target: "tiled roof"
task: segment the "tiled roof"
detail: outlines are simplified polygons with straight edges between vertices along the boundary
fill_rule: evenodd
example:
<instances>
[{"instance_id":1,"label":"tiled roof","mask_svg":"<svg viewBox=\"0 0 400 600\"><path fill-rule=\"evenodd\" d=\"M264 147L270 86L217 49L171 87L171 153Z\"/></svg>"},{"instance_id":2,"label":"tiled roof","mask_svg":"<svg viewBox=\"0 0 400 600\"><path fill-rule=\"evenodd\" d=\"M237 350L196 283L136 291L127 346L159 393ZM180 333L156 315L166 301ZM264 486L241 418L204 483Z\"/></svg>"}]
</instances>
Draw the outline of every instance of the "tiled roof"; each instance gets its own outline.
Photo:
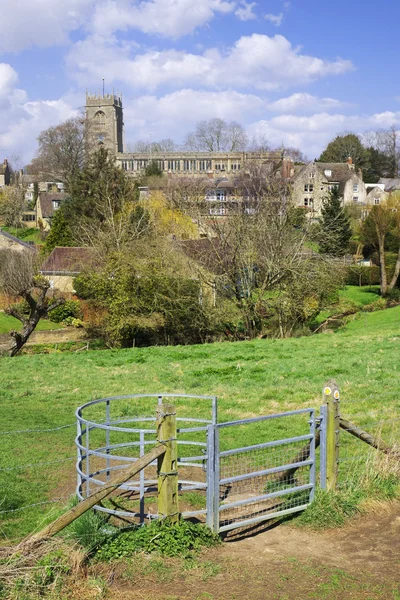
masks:
<instances>
[{"instance_id":1,"label":"tiled roof","mask_svg":"<svg viewBox=\"0 0 400 600\"><path fill-rule=\"evenodd\" d=\"M86 247L56 247L42 265L40 270L42 274L56 273L69 275L80 273L84 268L89 266L94 263L94 252L92 248Z\"/></svg>"},{"instance_id":2,"label":"tiled roof","mask_svg":"<svg viewBox=\"0 0 400 600\"><path fill-rule=\"evenodd\" d=\"M54 215L55 209L53 205L53 201L62 201L65 199L66 195L60 192L56 193L40 193L39 199L41 207L42 213L43 218L50 218Z\"/></svg>"},{"instance_id":3,"label":"tiled roof","mask_svg":"<svg viewBox=\"0 0 400 600\"><path fill-rule=\"evenodd\" d=\"M328 181L337 182L347 181L354 174L354 170L349 168L348 163L320 163L316 162L315 164L316 168L321 171ZM326 175L326 171L331 171L331 175Z\"/></svg>"}]
</instances>

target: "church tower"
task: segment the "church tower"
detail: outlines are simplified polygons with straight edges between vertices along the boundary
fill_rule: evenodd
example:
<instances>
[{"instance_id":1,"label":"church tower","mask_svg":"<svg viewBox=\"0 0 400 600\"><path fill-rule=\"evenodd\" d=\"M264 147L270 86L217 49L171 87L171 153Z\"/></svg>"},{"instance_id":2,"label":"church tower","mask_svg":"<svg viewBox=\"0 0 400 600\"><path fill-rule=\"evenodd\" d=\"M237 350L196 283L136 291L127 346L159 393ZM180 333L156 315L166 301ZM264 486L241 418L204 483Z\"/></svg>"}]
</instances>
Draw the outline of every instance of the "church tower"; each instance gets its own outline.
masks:
<instances>
[{"instance_id":1,"label":"church tower","mask_svg":"<svg viewBox=\"0 0 400 600\"><path fill-rule=\"evenodd\" d=\"M91 146L103 146L113 155L123 151L123 117L122 98L113 94L101 94L96 95L86 94L86 118L87 136Z\"/></svg>"}]
</instances>

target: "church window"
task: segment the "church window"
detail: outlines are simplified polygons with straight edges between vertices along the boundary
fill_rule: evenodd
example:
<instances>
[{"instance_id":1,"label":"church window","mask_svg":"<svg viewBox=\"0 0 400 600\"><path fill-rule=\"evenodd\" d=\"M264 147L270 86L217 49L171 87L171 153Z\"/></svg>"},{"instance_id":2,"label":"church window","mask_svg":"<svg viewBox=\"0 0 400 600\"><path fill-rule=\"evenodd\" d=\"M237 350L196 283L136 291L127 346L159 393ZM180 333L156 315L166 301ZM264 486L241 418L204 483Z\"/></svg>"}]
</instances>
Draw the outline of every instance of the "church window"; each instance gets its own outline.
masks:
<instances>
[{"instance_id":1,"label":"church window","mask_svg":"<svg viewBox=\"0 0 400 600\"><path fill-rule=\"evenodd\" d=\"M104 112L102 111L97 111L95 115L96 122L97 126L102 127L104 127L106 123L106 116Z\"/></svg>"}]
</instances>

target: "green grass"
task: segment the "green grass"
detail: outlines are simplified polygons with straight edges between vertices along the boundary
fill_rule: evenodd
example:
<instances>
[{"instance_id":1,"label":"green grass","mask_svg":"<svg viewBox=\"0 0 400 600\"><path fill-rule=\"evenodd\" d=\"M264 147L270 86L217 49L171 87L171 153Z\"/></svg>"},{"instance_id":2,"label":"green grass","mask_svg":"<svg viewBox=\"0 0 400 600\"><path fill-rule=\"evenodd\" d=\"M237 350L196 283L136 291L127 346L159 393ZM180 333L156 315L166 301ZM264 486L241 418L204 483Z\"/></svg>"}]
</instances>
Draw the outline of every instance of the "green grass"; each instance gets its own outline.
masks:
<instances>
[{"instance_id":1,"label":"green grass","mask_svg":"<svg viewBox=\"0 0 400 600\"><path fill-rule=\"evenodd\" d=\"M342 300L350 300L355 303L361 307L370 304L379 298L379 286L375 285L358 287L360 286L351 286L349 285L339 291L339 298Z\"/></svg>"},{"instance_id":2,"label":"green grass","mask_svg":"<svg viewBox=\"0 0 400 600\"><path fill-rule=\"evenodd\" d=\"M11 316L7 315L3 312L0 312L0 334L7 333L15 329L15 330L19 331L22 329L22 325L20 321ZM58 323L54 323L50 321L46 320L40 320L37 326L36 331L45 331L58 329L62 329L63 325Z\"/></svg>"},{"instance_id":3,"label":"green grass","mask_svg":"<svg viewBox=\"0 0 400 600\"><path fill-rule=\"evenodd\" d=\"M52 428L69 423L74 424L76 407L92 399L126 394L167 392L215 395L219 397L219 420L223 421L274 413L308 407L320 408L322 387L329 378L335 378L341 390L341 414L372 432L381 419L389 422L383 426L382 436L389 441L400 432L400 396L399 383L400 307L372 313L361 313L343 329L334 334L283 340L255 340L250 342L222 343L199 346L158 347L27 356L0 359L0 431ZM2 435L1 468L67 459L65 463L10 471L0 471L0 510L19 508L27 504L71 495L75 486L74 456L74 426L54 433ZM305 419L274 420L265 425L221 430L221 444L223 448L283 437L291 433L304 432L308 425ZM21 536L36 527L39 519L51 519L48 506L31 510L0 515L0 535ZM123 401L118 402L115 415L153 415L154 401ZM208 417L210 413L207 401L176 401L178 415ZM367 447L357 440L345 441L346 434L342 434L345 457L356 449ZM60 508L57 503L53 510L55 515Z\"/></svg>"},{"instance_id":4,"label":"green grass","mask_svg":"<svg viewBox=\"0 0 400 600\"><path fill-rule=\"evenodd\" d=\"M31 228L25 228L19 227L21 228L9 227L2 227L1 229L6 232L26 242L33 242L39 245L43 243L39 229Z\"/></svg>"}]
</instances>

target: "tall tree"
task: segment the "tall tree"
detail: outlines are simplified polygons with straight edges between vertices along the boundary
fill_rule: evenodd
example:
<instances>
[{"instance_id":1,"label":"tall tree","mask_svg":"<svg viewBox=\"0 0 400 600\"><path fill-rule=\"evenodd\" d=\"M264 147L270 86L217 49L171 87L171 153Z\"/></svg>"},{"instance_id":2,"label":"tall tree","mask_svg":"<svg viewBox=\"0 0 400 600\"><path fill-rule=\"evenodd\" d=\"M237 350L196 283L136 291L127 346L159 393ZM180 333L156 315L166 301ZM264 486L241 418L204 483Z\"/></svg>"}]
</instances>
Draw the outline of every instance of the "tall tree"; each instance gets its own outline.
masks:
<instances>
[{"instance_id":1,"label":"tall tree","mask_svg":"<svg viewBox=\"0 0 400 600\"><path fill-rule=\"evenodd\" d=\"M207 121L198 121L195 131L188 134L185 141L185 146L187 150L212 152L229 151L240 151L245 149L248 141L246 133L242 125L235 121L228 122L219 118L213 118Z\"/></svg>"},{"instance_id":2,"label":"tall tree","mask_svg":"<svg viewBox=\"0 0 400 600\"><path fill-rule=\"evenodd\" d=\"M22 187L8 186L0 189L0 218L5 222L6 226L17 227L20 225L23 212L26 206L25 191Z\"/></svg>"},{"instance_id":3,"label":"tall tree","mask_svg":"<svg viewBox=\"0 0 400 600\"><path fill-rule=\"evenodd\" d=\"M62 206L55 212L51 222L51 228L45 240L44 247L45 254L49 253L57 246L67 247L76 245L71 229L71 227Z\"/></svg>"},{"instance_id":4,"label":"tall tree","mask_svg":"<svg viewBox=\"0 0 400 600\"><path fill-rule=\"evenodd\" d=\"M86 154L88 150L85 123L83 118L79 117L68 119L68 120L61 124L42 131L38 137L38 150L35 157L28 168L29 172L56 181L63 182L69 191L71 183L83 166Z\"/></svg>"},{"instance_id":5,"label":"tall tree","mask_svg":"<svg viewBox=\"0 0 400 600\"><path fill-rule=\"evenodd\" d=\"M16 355L26 343L36 327L41 318L46 318L49 312L66 301L62 298L50 300L47 296L51 283L38 273L38 258L36 252L29 250L19 252L7 249L8 250L0 250L0 290L9 296L22 298L26 303L28 312L22 311L19 306L11 305L4 311L19 320L22 324L22 332L14 330L10 333L13 340L9 353L11 357Z\"/></svg>"},{"instance_id":6,"label":"tall tree","mask_svg":"<svg viewBox=\"0 0 400 600\"><path fill-rule=\"evenodd\" d=\"M109 156L107 150L101 147L98 151L92 154L82 170L75 174L71 181L69 198L61 206L58 210L62 212L69 224L75 245L94 246L102 253L114 250L118 251L126 244L140 236L149 224L143 209L138 205L138 189L121 169L115 165L113 158Z\"/></svg>"},{"instance_id":7,"label":"tall tree","mask_svg":"<svg viewBox=\"0 0 400 600\"><path fill-rule=\"evenodd\" d=\"M380 292L382 296L386 296L396 286L400 272L400 196L395 193L390 195L386 203L373 206L369 214L362 225L362 237L364 242L377 248L379 257L380 281ZM398 254L393 275L390 282L388 282L386 267L386 245L389 235L397 246Z\"/></svg>"},{"instance_id":8,"label":"tall tree","mask_svg":"<svg viewBox=\"0 0 400 600\"><path fill-rule=\"evenodd\" d=\"M321 212L322 216L321 223L321 230L319 244L320 252L324 254L328 254L332 256L344 256L348 250L349 243L352 233L350 222L349 218L345 212L339 192L339 188L335 187L330 193L322 207Z\"/></svg>"},{"instance_id":9,"label":"tall tree","mask_svg":"<svg viewBox=\"0 0 400 600\"><path fill-rule=\"evenodd\" d=\"M336 162L345 163L350 156L357 168L363 169L369 167L369 159L367 150L363 145L359 136L351 133L337 136L327 146L318 159L319 162Z\"/></svg>"}]
</instances>

